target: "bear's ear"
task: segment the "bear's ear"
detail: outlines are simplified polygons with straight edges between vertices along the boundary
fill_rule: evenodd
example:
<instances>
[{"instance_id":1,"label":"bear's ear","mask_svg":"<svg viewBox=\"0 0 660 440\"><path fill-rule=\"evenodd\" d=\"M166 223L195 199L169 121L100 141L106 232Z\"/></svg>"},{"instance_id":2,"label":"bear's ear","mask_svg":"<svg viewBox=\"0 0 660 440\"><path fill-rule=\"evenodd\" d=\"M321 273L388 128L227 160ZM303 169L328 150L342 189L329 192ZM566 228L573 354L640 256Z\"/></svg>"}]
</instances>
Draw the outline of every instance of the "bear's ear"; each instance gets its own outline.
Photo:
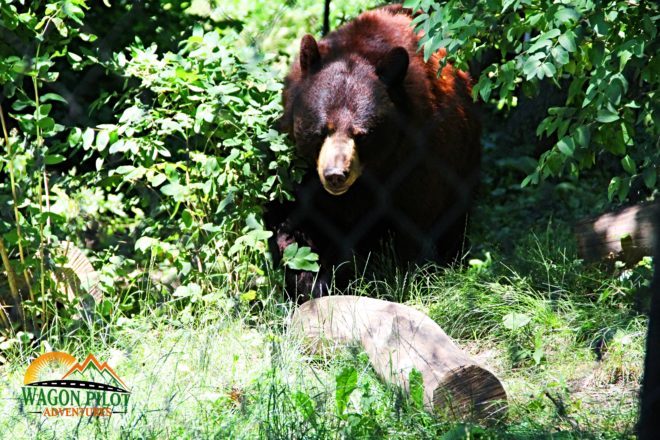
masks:
<instances>
[{"instance_id":1,"label":"bear's ear","mask_svg":"<svg viewBox=\"0 0 660 440\"><path fill-rule=\"evenodd\" d=\"M384 58L380 60L376 68L376 73L383 82L389 87L397 86L403 82L407 72L409 64L409 58L407 50L400 46L392 49L386 54Z\"/></svg>"},{"instance_id":2,"label":"bear's ear","mask_svg":"<svg viewBox=\"0 0 660 440\"><path fill-rule=\"evenodd\" d=\"M300 65L303 76L307 75L310 72L314 72L320 63L321 57L317 43L313 36L307 34L302 38L301 43L299 59L300 59Z\"/></svg>"}]
</instances>

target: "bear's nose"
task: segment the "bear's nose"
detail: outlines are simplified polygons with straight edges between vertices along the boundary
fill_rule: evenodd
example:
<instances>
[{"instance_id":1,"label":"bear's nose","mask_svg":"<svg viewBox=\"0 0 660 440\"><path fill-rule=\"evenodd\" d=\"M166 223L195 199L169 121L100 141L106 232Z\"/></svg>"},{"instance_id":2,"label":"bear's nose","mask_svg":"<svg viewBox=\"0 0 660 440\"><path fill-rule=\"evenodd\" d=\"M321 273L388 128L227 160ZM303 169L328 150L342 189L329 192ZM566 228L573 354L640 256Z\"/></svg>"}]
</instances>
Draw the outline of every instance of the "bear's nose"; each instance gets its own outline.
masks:
<instances>
[{"instance_id":1,"label":"bear's nose","mask_svg":"<svg viewBox=\"0 0 660 440\"><path fill-rule=\"evenodd\" d=\"M328 185L332 187L337 188L341 187L346 181L347 175L344 171L338 168L326 168L324 171L324 177Z\"/></svg>"}]
</instances>

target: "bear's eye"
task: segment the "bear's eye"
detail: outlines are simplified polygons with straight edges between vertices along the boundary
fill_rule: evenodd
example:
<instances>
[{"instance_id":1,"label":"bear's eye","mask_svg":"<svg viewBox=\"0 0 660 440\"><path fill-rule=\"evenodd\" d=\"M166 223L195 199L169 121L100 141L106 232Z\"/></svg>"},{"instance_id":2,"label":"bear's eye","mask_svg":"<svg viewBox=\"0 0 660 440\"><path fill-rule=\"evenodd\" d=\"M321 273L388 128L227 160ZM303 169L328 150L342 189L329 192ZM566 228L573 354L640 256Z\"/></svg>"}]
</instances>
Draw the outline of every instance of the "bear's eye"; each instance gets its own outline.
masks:
<instances>
[{"instance_id":1,"label":"bear's eye","mask_svg":"<svg viewBox=\"0 0 660 440\"><path fill-rule=\"evenodd\" d=\"M369 132L366 130L353 130L353 137L354 141L358 143L363 141L368 138Z\"/></svg>"}]
</instances>

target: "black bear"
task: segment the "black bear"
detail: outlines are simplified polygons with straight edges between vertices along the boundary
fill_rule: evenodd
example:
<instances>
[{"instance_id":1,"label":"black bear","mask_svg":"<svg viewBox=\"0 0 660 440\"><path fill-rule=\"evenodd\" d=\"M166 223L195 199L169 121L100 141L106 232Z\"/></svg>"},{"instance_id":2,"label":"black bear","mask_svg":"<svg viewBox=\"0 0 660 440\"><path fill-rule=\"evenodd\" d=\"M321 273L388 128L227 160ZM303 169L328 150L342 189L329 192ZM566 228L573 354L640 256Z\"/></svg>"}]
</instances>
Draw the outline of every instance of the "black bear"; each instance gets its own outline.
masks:
<instances>
[{"instance_id":1,"label":"black bear","mask_svg":"<svg viewBox=\"0 0 660 440\"><path fill-rule=\"evenodd\" d=\"M326 294L333 275L339 286L345 285L357 260L363 260L390 239L398 264L428 259L440 262L450 262L461 249L469 205L478 180L480 157L480 127L473 106L468 75L447 64L439 74L443 51L436 52L426 63L417 49L420 36L413 32L411 12L397 5L366 12L318 41L308 34L301 40L300 51L286 79L283 94L284 113L279 127L294 141L298 152L311 166L297 190L295 203L270 203L265 216L266 224L274 233L270 244L275 260L279 260L288 245L310 246L320 257L321 272L287 271L286 286L289 296L301 300Z\"/></svg>"}]
</instances>

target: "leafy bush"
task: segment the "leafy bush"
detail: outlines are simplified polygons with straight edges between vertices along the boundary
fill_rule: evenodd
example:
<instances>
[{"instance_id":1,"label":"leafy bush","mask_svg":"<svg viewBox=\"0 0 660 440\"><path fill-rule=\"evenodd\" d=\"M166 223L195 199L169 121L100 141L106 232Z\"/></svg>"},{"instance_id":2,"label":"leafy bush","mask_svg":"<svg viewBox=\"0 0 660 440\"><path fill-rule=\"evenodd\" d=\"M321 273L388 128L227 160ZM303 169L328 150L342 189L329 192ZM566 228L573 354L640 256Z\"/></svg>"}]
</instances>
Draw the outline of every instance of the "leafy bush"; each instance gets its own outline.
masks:
<instances>
[{"instance_id":1,"label":"leafy bush","mask_svg":"<svg viewBox=\"0 0 660 440\"><path fill-rule=\"evenodd\" d=\"M60 281L48 275L50 269L59 262L54 258L58 244L58 234L65 226L65 219L50 209L51 200L50 191L60 179L52 179L48 169L64 161L62 140L65 127L57 123L51 115L52 109L66 102L61 95L54 93L41 93L42 85L58 80L58 72L53 70L57 58L65 58L72 69L79 69L86 61L79 55L67 49L74 39L87 43L96 37L81 30L86 8L83 0L70 0L63 2L34 3L27 7L20 2L10 0L0 6L0 84L3 88L0 111L3 134L3 148L7 151L0 158L0 203L3 208L0 214L1 253L8 285L1 285L0 298L4 302L10 295L14 306L10 314L20 319L19 324L26 325L26 317L23 309L28 312L28 322L38 327L45 326L48 321L62 312L57 305L60 300L66 302L66 297L57 286ZM21 290L27 300L22 304ZM9 250L3 243L8 242Z\"/></svg>"},{"instance_id":2,"label":"leafy bush","mask_svg":"<svg viewBox=\"0 0 660 440\"><path fill-rule=\"evenodd\" d=\"M204 32L197 27L178 53L157 54L156 47L131 47L129 55L117 54L111 66L118 72L139 80L119 101L116 110L119 116L117 124L105 124L75 134L90 157L97 157L98 182L122 188L129 195L140 195L140 224L135 233L140 235L135 247L140 251L154 250L157 261L175 268L183 277L193 269L201 273L232 270L244 251L252 249L263 255L265 251L264 241L269 235L259 222L263 205L270 200L291 198L290 188L301 172L293 166L294 156L282 136L271 128L281 111L279 97L281 85L274 73L263 64L252 61L247 50L243 55L235 46L235 35L221 37L217 31Z\"/></svg>"},{"instance_id":3,"label":"leafy bush","mask_svg":"<svg viewBox=\"0 0 660 440\"><path fill-rule=\"evenodd\" d=\"M473 89L473 95L494 103L500 108L512 108L522 92L530 97L543 93L563 93L564 105L547 109L547 115L537 128L537 135L556 135L556 144L540 156L536 170L523 180L523 186L554 176L578 177L583 170L606 164L616 158L620 164L609 184L608 199L626 200L631 187L647 187L647 194L658 187L657 173L660 162L660 111L658 107L660 63L657 36L660 13L657 2L641 0L600 2L591 0L563 0L558 2L546 0L451 0L440 2L428 0L406 0L403 5L423 12L415 18L416 29L426 32L421 41L425 57L443 47L447 48L448 60L465 69L471 61L482 61L484 65ZM561 91L548 91L548 82Z\"/></svg>"},{"instance_id":4,"label":"leafy bush","mask_svg":"<svg viewBox=\"0 0 660 440\"><path fill-rule=\"evenodd\" d=\"M260 62L232 29L190 30L176 52L141 43L139 37L132 46L102 61L99 46L90 46L97 38L87 30L97 28L98 6L92 11L84 0L55 0L45 3L6 2L1 5L0 84L3 88L4 153L0 159L0 232L3 270L9 275L9 283L0 280L1 303L13 303L15 326L42 329L65 307L75 316L78 301L61 295L62 287L49 273L67 261L55 258L61 241L72 239L98 251L102 266L98 289L116 295L120 286L140 285L141 268L158 272L160 278L179 279L175 284L213 277L212 285L250 295L240 297L249 300L270 281L263 277L268 233L261 225L261 210L266 201L291 197L290 189L300 173L282 136L270 128L281 111L279 73L268 67L269 57ZM114 121L96 126L67 126L67 111L76 97L68 93L91 69L106 70L105 77L125 79L123 86L102 84L88 110L91 114L112 109ZM125 14L128 4L119 1L112 14ZM47 89L63 90L62 95Z\"/></svg>"}]
</instances>

